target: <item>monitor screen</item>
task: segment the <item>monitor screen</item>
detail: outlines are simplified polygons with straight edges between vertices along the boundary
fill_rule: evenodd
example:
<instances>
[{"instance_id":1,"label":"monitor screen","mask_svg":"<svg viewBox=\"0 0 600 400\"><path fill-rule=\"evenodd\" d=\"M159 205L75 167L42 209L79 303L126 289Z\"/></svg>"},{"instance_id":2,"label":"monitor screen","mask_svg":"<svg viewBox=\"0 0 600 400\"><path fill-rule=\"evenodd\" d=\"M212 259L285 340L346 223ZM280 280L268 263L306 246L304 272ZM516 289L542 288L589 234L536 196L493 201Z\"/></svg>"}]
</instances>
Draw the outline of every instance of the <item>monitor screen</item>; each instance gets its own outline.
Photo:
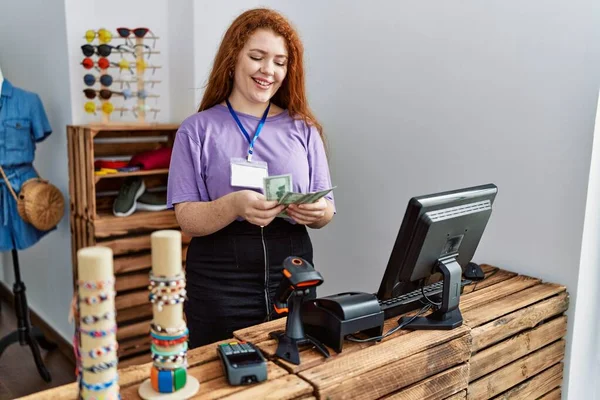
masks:
<instances>
[{"instance_id":1,"label":"monitor screen","mask_svg":"<svg viewBox=\"0 0 600 400\"><path fill-rule=\"evenodd\" d=\"M491 214L493 202L497 193L497 187L492 184L483 185L410 198L398 235L395 242L377 295L379 299L385 300L412 291L434 272L440 261L454 259L463 269L472 259Z\"/></svg>"}]
</instances>

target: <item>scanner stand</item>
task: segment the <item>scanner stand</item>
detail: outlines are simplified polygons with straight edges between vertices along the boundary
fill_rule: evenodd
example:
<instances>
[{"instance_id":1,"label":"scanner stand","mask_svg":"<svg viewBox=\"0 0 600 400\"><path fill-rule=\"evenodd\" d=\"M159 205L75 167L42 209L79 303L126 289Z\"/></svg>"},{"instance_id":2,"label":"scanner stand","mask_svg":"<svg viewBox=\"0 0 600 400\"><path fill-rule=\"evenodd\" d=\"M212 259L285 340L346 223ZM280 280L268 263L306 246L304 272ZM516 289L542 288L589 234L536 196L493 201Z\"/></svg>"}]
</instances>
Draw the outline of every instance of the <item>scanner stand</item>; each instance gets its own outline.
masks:
<instances>
[{"instance_id":1,"label":"scanner stand","mask_svg":"<svg viewBox=\"0 0 600 400\"><path fill-rule=\"evenodd\" d=\"M416 318L405 326L405 329L416 330L450 330L462 325L463 319L459 308L459 304L461 289L461 283L462 269L454 257L446 259L439 260L437 267L443 275L443 280L442 303L438 310L425 317L420 317ZM398 321L400 325L409 321L413 317L403 317Z\"/></svg>"},{"instance_id":2,"label":"scanner stand","mask_svg":"<svg viewBox=\"0 0 600 400\"><path fill-rule=\"evenodd\" d=\"M330 354L326 347L317 339L309 335L305 334L301 318L301 308L304 296L307 294L308 290L299 290L293 292L288 300L288 313L285 331L276 331L268 333L270 337L278 340L278 346L276 352L277 356L296 365L300 365L299 347L306 344L312 344L325 358L329 358Z\"/></svg>"}]
</instances>

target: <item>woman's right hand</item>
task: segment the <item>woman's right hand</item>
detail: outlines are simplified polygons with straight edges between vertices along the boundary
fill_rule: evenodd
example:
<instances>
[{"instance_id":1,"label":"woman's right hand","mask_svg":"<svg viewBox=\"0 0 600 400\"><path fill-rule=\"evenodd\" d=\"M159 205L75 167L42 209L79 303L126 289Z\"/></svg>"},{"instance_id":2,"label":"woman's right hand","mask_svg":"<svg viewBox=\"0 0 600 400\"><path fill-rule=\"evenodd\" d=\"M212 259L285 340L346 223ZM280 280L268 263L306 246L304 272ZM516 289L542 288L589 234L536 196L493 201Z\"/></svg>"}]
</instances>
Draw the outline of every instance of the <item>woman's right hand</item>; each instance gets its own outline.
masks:
<instances>
[{"instance_id":1,"label":"woman's right hand","mask_svg":"<svg viewBox=\"0 0 600 400\"><path fill-rule=\"evenodd\" d=\"M250 190L242 190L235 192L234 200L234 207L238 216L255 225L261 226L266 226L280 213L284 210L285 205L278 205L277 200L267 201L263 194Z\"/></svg>"}]
</instances>

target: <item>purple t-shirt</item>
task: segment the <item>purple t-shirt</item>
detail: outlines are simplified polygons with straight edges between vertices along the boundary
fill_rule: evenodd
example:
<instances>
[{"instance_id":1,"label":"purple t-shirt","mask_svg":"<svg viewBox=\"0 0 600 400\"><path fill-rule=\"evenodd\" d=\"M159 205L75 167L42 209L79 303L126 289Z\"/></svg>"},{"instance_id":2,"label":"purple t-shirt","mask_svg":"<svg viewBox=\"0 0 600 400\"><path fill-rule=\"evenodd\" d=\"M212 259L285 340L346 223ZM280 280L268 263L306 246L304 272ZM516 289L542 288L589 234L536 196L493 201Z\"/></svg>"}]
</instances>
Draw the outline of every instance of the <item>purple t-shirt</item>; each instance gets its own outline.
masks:
<instances>
[{"instance_id":1,"label":"purple t-shirt","mask_svg":"<svg viewBox=\"0 0 600 400\"><path fill-rule=\"evenodd\" d=\"M234 191L246 189L230 186L231 158L245 158L248 150L248 143L226 106L217 105L211 108L195 114L184 120L177 132L172 153L168 179L167 205L170 209L175 204L183 202L212 201ZM267 118L260 134L254 145L253 161L267 161L269 175L291 174L294 192L306 193L327 189L332 186L324 146L318 131L301 120L294 119L285 111L277 115ZM252 139L260 118L237 112L238 117ZM333 193L326 196L333 204Z\"/></svg>"}]
</instances>

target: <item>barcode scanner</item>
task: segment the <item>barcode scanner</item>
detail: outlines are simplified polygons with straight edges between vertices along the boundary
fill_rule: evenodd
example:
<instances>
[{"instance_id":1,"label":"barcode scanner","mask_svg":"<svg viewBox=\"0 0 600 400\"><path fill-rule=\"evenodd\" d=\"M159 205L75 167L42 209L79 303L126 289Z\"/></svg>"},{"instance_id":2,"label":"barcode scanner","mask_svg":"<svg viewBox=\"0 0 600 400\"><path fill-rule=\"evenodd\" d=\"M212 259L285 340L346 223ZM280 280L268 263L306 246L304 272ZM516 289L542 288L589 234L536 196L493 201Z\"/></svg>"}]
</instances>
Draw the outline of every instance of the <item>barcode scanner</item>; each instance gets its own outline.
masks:
<instances>
[{"instance_id":1,"label":"barcode scanner","mask_svg":"<svg viewBox=\"0 0 600 400\"><path fill-rule=\"evenodd\" d=\"M308 262L300 257L290 256L283 261L283 278L277 290L274 301L274 310L278 314L288 313L285 332L281 331L270 332L270 337L278 340L276 355L296 365L300 364L299 346L307 344L313 344L326 358L331 357L327 348L316 339L305 333L301 317L301 306L304 299L310 292L310 288L321 285L324 280L320 273Z\"/></svg>"}]
</instances>

